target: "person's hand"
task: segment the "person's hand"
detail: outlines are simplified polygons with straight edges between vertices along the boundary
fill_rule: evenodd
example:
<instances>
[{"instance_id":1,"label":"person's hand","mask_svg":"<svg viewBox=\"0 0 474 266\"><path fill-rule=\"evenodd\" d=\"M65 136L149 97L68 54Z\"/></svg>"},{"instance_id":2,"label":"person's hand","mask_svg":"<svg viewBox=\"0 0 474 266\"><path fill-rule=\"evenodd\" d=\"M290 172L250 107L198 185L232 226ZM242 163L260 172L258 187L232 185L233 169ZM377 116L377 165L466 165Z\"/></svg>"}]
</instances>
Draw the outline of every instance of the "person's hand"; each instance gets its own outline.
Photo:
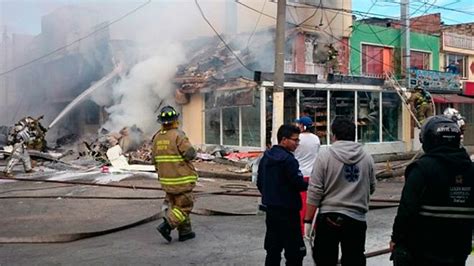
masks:
<instances>
[{"instance_id":1,"label":"person's hand","mask_svg":"<svg viewBox=\"0 0 474 266\"><path fill-rule=\"evenodd\" d=\"M312 224L310 223L304 223L304 238L309 240L311 237L311 230Z\"/></svg>"},{"instance_id":2,"label":"person's hand","mask_svg":"<svg viewBox=\"0 0 474 266\"><path fill-rule=\"evenodd\" d=\"M391 241L389 243L389 248L390 252L393 252L395 245L396 245L395 242Z\"/></svg>"}]
</instances>

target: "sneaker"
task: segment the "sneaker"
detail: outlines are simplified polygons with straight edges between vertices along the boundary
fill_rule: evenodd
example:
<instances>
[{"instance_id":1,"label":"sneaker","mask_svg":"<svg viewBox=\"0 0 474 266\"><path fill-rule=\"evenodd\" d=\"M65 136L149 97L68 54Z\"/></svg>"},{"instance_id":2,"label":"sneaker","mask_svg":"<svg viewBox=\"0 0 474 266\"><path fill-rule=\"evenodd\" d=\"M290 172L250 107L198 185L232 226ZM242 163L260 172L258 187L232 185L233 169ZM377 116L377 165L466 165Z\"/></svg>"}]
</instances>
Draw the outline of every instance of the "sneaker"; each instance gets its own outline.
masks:
<instances>
[{"instance_id":1,"label":"sneaker","mask_svg":"<svg viewBox=\"0 0 474 266\"><path fill-rule=\"evenodd\" d=\"M196 234L193 232L189 232L189 233L181 235L180 233L178 240L178 241L182 241L181 242L191 239L192 239L196 237Z\"/></svg>"}]
</instances>

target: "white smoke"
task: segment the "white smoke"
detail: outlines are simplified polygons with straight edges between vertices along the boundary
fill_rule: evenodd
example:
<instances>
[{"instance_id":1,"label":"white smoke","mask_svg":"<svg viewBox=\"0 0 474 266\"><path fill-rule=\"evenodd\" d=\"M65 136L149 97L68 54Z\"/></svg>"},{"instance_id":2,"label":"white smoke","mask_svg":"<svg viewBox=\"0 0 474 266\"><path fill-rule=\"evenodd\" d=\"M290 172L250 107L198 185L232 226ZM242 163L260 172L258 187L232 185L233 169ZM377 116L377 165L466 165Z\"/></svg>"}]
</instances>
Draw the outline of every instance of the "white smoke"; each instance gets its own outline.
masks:
<instances>
[{"instance_id":1,"label":"white smoke","mask_svg":"<svg viewBox=\"0 0 474 266\"><path fill-rule=\"evenodd\" d=\"M113 87L112 97L114 104L105 110L109 113L109 120L102 126L110 131L119 131L122 127L135 125L144 131L146 135L150 134L157 128L156 115L160 102L171 104L174 94L174 88L171 81L176 72L176 67L180 64L184 63L184 52L181 46L177 43L170 43L163 47L158 47L155 54L151 57L137 64L117 83Z\"/></svg>"}]
</instances>

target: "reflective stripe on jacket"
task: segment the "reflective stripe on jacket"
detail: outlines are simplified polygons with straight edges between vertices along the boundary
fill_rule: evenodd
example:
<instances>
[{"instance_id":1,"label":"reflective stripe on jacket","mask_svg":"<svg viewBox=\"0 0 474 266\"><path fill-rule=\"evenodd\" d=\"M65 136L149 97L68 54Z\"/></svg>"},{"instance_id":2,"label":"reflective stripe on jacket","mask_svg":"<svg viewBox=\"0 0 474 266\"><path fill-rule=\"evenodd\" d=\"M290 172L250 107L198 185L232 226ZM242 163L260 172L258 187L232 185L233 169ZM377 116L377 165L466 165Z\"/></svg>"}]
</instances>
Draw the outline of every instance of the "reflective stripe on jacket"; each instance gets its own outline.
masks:
<instances>
[{"instance_id":1,"label":"reflective stripe on jacket","mask_svg":"<svg viewBox=\"0 0 474 266\"><path fill-rule=\"evenodd\" d=\"M166 130L162 129L156 133L153 139L152 153L155 167L159 176L159 180L164 190L168 192L179 192L192 190L194 187L198 177L197 173L190 160L194 158L196 152L183 131L176 129L172 129Z\"/></svg>"}]
</instances>

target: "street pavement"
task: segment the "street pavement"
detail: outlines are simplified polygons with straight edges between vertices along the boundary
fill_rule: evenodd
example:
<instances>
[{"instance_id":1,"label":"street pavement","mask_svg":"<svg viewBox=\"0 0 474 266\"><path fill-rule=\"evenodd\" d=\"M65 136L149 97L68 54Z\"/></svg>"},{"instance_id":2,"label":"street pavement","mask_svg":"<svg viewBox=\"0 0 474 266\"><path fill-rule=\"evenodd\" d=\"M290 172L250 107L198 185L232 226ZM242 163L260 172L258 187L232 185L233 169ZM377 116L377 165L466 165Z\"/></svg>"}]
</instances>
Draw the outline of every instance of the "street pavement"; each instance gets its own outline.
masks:
<instances>
[{"instance_id":1,"label":"street pavement","mask_svg":"<svg viewBox=\"0 0 474 266\"><path fill-rule=\"evenodd\" d=\"M149 223L126 230L102 236L61 244L8 244L0 245L0 265L159 265L263 265L265 254L263 247L263 241L265 232L264 221L264 215L250 216L206 216L192 215L193 225L198 238L184 242L176 241L177 235L174 231L174 240L169 244L156 232L155 227L159 221ZM384 248L386 241L379 241L390 233L383 229L385 223L375 222L369 229L367 245L371 249ZM368 265L391 265L386 258L376 258L368 259ZM373 214L379 216L393 216L395 210L376 210ZM311 259L309 255L305 258L305 265L312 265Z\"/></svg>"},{"instance_id":2,"label":"street pavement","mask_svg":"<svg viewBox=\"0 0 474 266\"><path fill-rule=\"evenodd\" d=\"M0 265L162 265L263 265L265 254L263 249L264 227L264 216L204 216L192 215L193 225L198 238L184 242L176 241L177 235L175 231L172 243L167 243L155 230L158 221L149 223L126 230L111 234L63 244L26 244L0 245ZM395 208L372 211L369 216L367 251L373 251L378 248L385 248L390 234L389 222L379 220L393 217L395 213ZM391 265L387 255L367 259L367 265L372 266ZM305 258L304 265L313 265L310 255ZM470 258L468 265L472 265L473 260Z\"/></svg>"},{"instance_id":3,"label":"street pavement","mask_svg":"<svg viewBox=\"0 0 474 266\"><path fill-rule=\"evenodd\" d=\"M197 198L196 210L210 209L218 213L227 213L231 215L217 215L209 216L192 214L192 223L198 238L184 242L177 242L177 232L173 232L173 242L167 243L157 232L155 228L161 221L157 220L117 232L66 243L22 244L0 244L0 266L13 265L263 265L265 256L263 245L265 231L264 214L260 213L255 215L259 199L255 197L231 196L204 194ZM135 221L154 214L160 208L162 192L151 190L106 188L102 187L49 184L34 182L0 182L0 214L0 237L43 235L90 231L114 227ZM387 248L396 207L371 210L368 214L368 228L366 246L366 252L372 252ZM230 187L228 181L210 180L202 179L196 190L219 191L233 187L245 186L252 187L249 183L233 181ZM396 180L379 182L376 197L397 198L402 184ZM367 259L367 265L372 266L392 265L386 254ZM143 199L126 200L112 199L63 198L59 195L69 196L122 197L143 197ZM156 180L146 179L121 180L119 184L156 185ZM309 251L304 261L304 265L313 265ZM27 196L40 196L55 195L55 198L21 198ZM474 261L471 257L467 265L474 265Z\"/></svg>"}]
</instances>

